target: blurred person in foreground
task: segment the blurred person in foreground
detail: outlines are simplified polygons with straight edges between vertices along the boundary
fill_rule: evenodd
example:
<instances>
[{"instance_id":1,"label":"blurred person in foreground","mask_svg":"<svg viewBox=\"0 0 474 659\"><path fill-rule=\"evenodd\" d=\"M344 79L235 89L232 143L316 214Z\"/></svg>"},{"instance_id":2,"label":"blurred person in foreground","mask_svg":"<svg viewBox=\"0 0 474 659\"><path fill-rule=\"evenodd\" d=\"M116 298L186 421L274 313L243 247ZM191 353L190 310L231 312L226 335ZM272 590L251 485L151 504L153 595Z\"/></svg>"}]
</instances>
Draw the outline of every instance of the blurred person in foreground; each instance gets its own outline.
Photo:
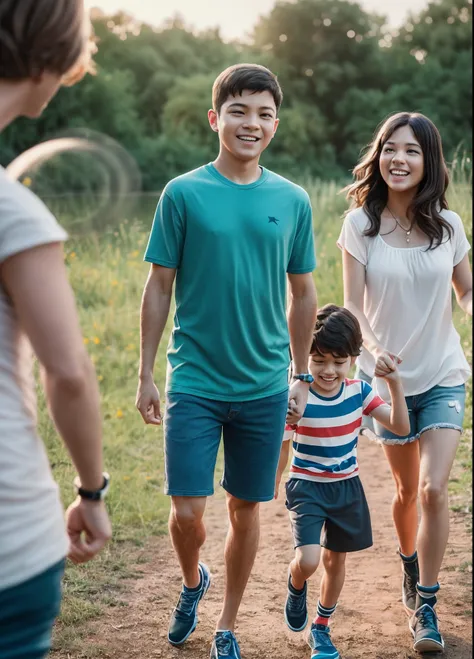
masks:
<instances>
[{"instance_id":1,"label":"blurred person in foreground","mask_svg":"<svg viewBox=\"0 0 474 659\"><path fill-rule=\"evenodd\" d=\"M0 658L5 659L40 659L49 652L53 622L58 614L61 597L61 583L66 555L75 563L83 563L94 557L111 537L111 528L103 500L108 484L108 476L102 472L102 438L98 388L93 367L84 348L73 294L68 282L62 247L67 235L39 199L0 168L0 610ZM62 84L72 84L86 73L90 65L90 49L82 0L2 0L0 7L0 130L20 116L38 117ZM44 445L36 431L35 385L32 373L33 351L39 360L44 388L52 417L79 474L75 482L78 496L67 512L67 534L57 485L53 480Z\"/></svg>"}]
</instances>

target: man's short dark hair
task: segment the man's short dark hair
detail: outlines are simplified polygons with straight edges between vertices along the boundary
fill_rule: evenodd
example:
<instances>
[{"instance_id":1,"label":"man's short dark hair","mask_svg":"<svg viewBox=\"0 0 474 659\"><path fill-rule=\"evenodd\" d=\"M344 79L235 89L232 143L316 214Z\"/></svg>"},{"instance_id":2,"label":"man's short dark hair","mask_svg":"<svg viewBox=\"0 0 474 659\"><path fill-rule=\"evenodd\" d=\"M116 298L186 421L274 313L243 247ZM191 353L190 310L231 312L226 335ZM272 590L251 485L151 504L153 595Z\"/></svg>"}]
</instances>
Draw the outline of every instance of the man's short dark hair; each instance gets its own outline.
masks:
<instances>
[{"instance_id":1,"label":"man's short dark hair","mask_svg":"<svg viewBox=\"0 0 474 659\"><path fill-rule=\"evenodd\" d=\"M84 4L83 0L0 0L0 79L19 80L36 77L46 71L62 75L70 71L81 57L86 42L85 33Z\"/></svg>"},{"instance_id":2,"label":"man's short dark hair","mask_svg":"<svg viewBox=\"0 0 474 659\"><path fill-rule=\"evenodd\" d=\"M222 72L216 79L213 85L212 94L212 99L213 109L219 114L222 106L230 96L240 96L245 89L255 93L259 92L268 91L272 94L275 104L277 113L281 105L283 97L282 91L275 74L265 67L257 64L237 64L229 67Z\"/></svg>"},{"instance_id":3,"label":"man's short dark hair","mask_svg":"<svg viewBox=\"0 0 474 659\"><path fill-rule=\"evenodd\" d=\"M322 355L329 354L343 358L359 356L363 341L359 322L355 316L347 309L333 304L328 304L318 310L310 355L318 354Z\"/></svg>"}]
</instances>

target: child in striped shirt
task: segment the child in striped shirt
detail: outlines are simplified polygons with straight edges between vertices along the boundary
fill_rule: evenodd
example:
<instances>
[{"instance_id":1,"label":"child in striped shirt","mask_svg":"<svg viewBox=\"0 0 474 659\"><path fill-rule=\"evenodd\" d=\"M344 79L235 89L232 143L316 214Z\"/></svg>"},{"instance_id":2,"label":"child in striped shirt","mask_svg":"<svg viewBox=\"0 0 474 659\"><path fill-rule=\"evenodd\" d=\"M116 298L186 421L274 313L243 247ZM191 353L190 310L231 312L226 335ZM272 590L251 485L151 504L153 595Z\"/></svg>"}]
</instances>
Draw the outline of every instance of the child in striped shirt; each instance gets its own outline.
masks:
<instances>
[{"instance_id":1,"label":"child in striped shirt","mask_svg":"<svg viewBox=\"0 0 474 659\"><path fill-rule=\"evenodd\" d=\"M286 427L276 479L275 497L277 497L281 478L288 461L291 439L293 443L293 456L286 491L287 506L290 515L295 547L295 557L289 567L288 593L285 608L285 621L292 631L302 631L308 623L306 600L308 579L317 570L323 546L322 559L324 569L316 618L312 625L309 640L313 659L339 659L339 654L330 638L329 619L334 611L344 583L346 553L367 548L372 545L371 520L364 491L358 474L357 443L363 415L370 415L392 432L402 436L409 432L409 416L397 367L389 375L375 372L375 377L384 377L391 395L391 406L384 402L365 381L347 377L362 347L362 336L358 320L347 309L333 305L327 305L318 312L310 355L309 370L313 378L304 415L296 425Z\"/></svg>"}]
</instances>

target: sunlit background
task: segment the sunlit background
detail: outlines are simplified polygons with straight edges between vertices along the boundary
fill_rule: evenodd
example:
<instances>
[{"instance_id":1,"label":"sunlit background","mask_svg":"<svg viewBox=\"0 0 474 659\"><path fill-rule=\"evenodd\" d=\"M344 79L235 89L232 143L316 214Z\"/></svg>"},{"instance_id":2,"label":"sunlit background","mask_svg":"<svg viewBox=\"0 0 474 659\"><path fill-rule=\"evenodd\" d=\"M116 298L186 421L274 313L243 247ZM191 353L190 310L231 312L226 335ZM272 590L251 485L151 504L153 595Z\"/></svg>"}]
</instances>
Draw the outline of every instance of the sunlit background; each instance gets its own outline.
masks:
<instances>
[{"instance_id":1,"label":"sunlit background","mask_svg":"<svg viewBox=\"0 0 474 659\"><path fill-rule=\"evenodd\" d=\"M54 659L110 657L107 639L90 635L90 621L108 610L110 622L123 597L124 584L141 562L151 534L165 533L169 501L163 494L162 431L143 425L134 406L139 348L139 305L148 267L142 257L159 194L169 179L215 159L219 142L206 121L214 78L229 64L248 61L264 64L276 72L285 93L277 135L261 159L264 165L303 185L312 199L318 266L314 274L320 303L343 304L341 256L336 242L347 203L340 189L351 180L351 171L376 127L392 111L419 110L431 117L440 129L453 181L448 194L450 206L461 216L472 243L471 153L472 149L472 5L470 0L362 0L358 3L341 0L295 0L276 4L271 0L177 0L171 1L88 0L98 44L97 74L59 92L39 120L18 119L0 135L0 163L5 166L32 148L13 168L25 186L30 187L49 205L72 236L65 246L67 266L78 304L85 343L96 368L101 394L104 425L105 463L114 480L108 500L114 528L114 541L99 559L82 568L67 567L64 606L55 632ZM451 508L459 529L471 524L472 396L469 382L465 430L450 483ZM65 504L71 502L74 470L49 418L44 400L40 400L40 427ZM467 358L472 358L470 324L466 315L456 309L455 320ZM155 375L158 386L163 391L169 322L156 361ZM366 656L376 656L376 648L369 646ZM63 149L80 141L81 148Z\"/></svg>"},{"instance_id":2,"label":"sunlit background","mask_svg":"<svg viewBox=\"0 0 474 659\"><path fill-rule=\"evenodd\" d=\"M158 26L174 15L179 14L189 26L199 30L208 28L219 27L223 39L243 39L250 32L260 16L268 13L275 4L275 0L240 0L236 2L225 2L221 0L173 0L169 2L158 2L154 0L138 0L134 1L126 0L86 0L86 7L91 8L96 7L108 14L123 11L132 15L139 20ZM390 25L397 28L407 16L409 11L417 12L427 4L427 0L362 0L359 4L368 10L386 16Z\"/></svg>"}]
</instances>

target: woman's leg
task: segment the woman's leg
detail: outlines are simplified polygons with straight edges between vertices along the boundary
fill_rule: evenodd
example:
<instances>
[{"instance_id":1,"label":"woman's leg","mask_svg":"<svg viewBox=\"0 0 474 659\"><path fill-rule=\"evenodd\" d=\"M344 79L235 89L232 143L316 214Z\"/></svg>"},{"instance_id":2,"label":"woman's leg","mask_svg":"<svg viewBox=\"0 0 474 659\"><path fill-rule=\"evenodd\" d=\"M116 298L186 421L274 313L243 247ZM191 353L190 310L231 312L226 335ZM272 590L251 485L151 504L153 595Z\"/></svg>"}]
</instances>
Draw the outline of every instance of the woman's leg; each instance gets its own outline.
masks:
<instances>
[{"instance_id":1,"label":"woman's leg","mask_svg":"<svg viewBox=\"0 0 474 659\"><path fill-rule=\"evenodd\" d=\"M420 467L420 452L418 440L400 445L390 445L384 444L383 448L389 464L396 486L396 490L392 505L392 514L399 542L400 551L406 556L412 556L416 549L416 545L418 522L417 501Z\"/></svg>"},{"instance_id":2,"label":"woman's leg","mask_svg":"<svg viewBox=\"0 0 474 659\"><path fill-rule=\"evenodd\" d=\"M424 586L432 586L436 585L448 538L449 531L448 482L460 437L460 431L446 428L425 431L420 438L420 452L421 456L420 473L420 488L421 520L417 540L420 568L420 583Z\"/></svg>"}]
</instances>

